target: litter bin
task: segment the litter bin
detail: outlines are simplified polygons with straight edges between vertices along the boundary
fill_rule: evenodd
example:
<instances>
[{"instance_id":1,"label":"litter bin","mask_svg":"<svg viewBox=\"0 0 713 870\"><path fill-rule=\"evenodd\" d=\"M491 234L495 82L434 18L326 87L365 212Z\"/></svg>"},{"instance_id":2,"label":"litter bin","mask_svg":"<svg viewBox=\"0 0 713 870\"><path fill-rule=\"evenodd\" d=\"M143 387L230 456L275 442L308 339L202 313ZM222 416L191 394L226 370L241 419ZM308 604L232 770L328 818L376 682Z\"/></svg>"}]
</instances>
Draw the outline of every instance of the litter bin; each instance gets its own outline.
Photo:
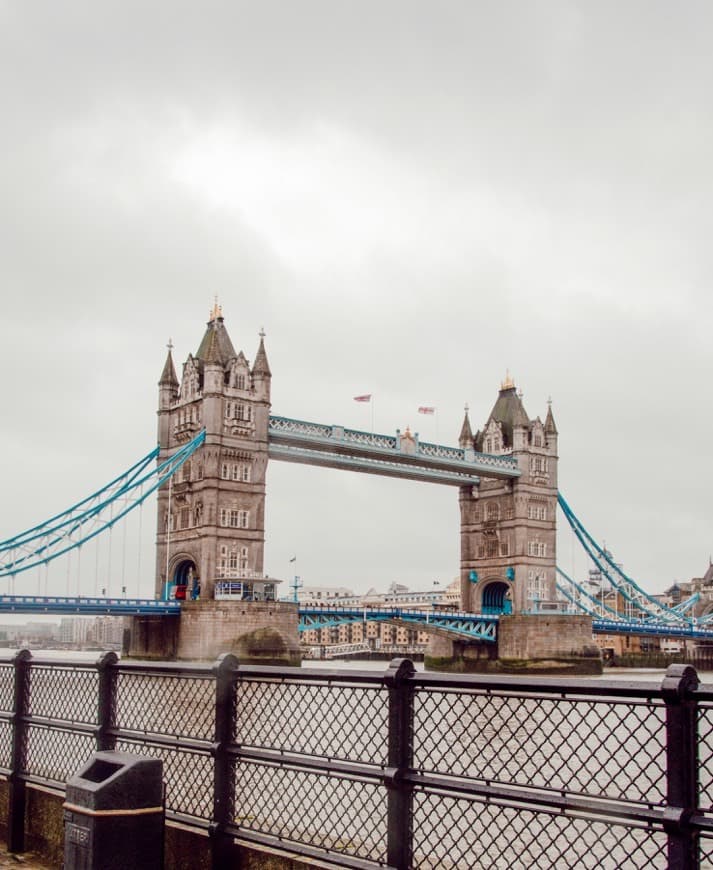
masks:
<instances>
[{"instance_id":1,"label":"litter bin","mask_svg":"<svg viewBox=\"0 0 713 870\"><path fill-rule=\"evenodd\" d=\"M163 801L163 762L159 759L128 753L105 751L94 753L89 760L67 783L64 809L65 837L64 870L159 870L163 865L164 810Z\"/></svg>"}]
</instances>

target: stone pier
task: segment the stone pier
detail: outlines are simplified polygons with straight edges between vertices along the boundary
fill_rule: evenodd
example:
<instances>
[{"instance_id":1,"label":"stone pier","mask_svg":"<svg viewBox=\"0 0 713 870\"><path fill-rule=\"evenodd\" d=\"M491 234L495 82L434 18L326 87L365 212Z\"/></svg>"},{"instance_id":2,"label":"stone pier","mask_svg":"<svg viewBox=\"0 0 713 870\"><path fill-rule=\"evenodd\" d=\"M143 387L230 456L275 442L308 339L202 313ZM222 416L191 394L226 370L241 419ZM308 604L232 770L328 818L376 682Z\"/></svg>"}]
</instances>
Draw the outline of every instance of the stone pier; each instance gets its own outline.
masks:
<instances>
[{"instance_id":1,"label":"stone pier","mask_svg":"<svg viewBox=\"0 0 713 870\"><path fill-rule=\"evenodd\" d=\"M297 604L286 602L255 602L206 599L182 602L180 617L176 619L164 617L131 617L127 619L127 630L123 652L131 658L187 661L214 660L222 653L230 652L236 655L241 663L273 665L300 665Z\"/></svg>"},{"instance_id":2,"label":"stone pier","mask_svg":"<svg viewBox=\"0 0 713 870\"><path fill-rule=\"evenodd\" d=\"M501 616L499 622L497 644L471 643L439 636L431 640L425 659L426 669L447 671L542 675L547 674L602 674L601 654L592 637L592 617L566 614L547 615L521 615Z\"/></svg>"}]
</instances>

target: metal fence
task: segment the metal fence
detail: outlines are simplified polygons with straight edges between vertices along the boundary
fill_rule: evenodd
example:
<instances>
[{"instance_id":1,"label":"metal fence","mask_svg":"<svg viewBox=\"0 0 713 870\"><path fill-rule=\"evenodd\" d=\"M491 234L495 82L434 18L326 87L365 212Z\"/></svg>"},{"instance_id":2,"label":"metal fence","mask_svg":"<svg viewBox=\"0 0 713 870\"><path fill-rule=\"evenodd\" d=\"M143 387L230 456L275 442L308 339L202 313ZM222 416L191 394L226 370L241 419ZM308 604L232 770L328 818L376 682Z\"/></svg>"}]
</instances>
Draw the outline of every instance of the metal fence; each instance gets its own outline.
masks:
<instances>
[{"instance_id":1,"label":"metal fence","mask_svg":"<svg viewBox=\"0 0 713 870\"><path fill-rule=\"evenodd\" d=\"M9 781L8 847L22 852L25 788L31 782L60 789L96 748L136 752L163 758L168 818L210 832L215 867L226 867L232 839L346 867L443 868L610 868L713 867L713 688L700 687L693 667L673 664L661 684L580 679L485 677L416 672L409 660L394 660L384 672L243 666L228 654L212 665L118 661L112 652L93 664L44 658L23 651L0 662L0 771Z\"/></svg>"}]
</instances>

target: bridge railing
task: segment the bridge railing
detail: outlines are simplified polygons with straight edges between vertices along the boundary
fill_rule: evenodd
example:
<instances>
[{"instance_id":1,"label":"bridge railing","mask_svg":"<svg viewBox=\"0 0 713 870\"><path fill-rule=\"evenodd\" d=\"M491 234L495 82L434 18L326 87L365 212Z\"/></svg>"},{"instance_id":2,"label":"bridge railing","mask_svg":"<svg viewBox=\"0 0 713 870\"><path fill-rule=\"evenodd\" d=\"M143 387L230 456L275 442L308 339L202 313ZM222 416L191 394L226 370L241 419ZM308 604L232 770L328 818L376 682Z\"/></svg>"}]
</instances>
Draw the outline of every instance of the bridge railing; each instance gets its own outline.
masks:
<instances>
[{"instance_id":1,"label":"bridge railing","mask_svg":"<svg viewBox=\"0 0 713 870\"><path fill-rule=\"evenodd\" d=\"M630 867L710 867L713 848L713 687L700 687L693 667L672 665L661 684L589 680L482 677L415 672L410 660L395 660L382 672L240 666L230 654L211 664L120 662L110 652L96 664L36 657L23 650L12 659L0 660L0 772L9 779L8 849L23 851L25 789L34 783L62 792L65 782L96 748L149 754L164 759L167 818L212 833L215 867L230 866L227 856L233 840L341 867Z\"/></svg>"}]
</instances>

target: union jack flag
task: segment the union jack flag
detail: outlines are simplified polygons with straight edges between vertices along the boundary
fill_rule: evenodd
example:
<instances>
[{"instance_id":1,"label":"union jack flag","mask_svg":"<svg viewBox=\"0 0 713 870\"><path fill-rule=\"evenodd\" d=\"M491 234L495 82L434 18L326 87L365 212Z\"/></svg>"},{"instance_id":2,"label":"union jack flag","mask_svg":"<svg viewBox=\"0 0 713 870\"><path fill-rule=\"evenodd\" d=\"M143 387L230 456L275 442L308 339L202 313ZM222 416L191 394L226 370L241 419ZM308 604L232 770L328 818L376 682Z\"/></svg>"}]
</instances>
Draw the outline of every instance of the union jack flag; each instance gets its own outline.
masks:
<instances>
[{"instance_id":1,"label":"union jack flag","mask_svg":"<svg viewBox=\"0 0 713 870\"><path fill-rule=\"evenodd\" d=\"M435 407L425 406L420 406L418 409L418 413L423 414L431 415L435 413L436 409Z\"/></svg>"},{"instance_id":2,"label":"union jack flag","mask_svg":"<svg viewBox=\"0 0 713 870\"><path fill-rule=\"evenodd\" d=\"M364 394L366 395L362 395L354 397L354 401L359 402L370 402L373 395L369 394Z\"/></svg>"}]
</instances>

